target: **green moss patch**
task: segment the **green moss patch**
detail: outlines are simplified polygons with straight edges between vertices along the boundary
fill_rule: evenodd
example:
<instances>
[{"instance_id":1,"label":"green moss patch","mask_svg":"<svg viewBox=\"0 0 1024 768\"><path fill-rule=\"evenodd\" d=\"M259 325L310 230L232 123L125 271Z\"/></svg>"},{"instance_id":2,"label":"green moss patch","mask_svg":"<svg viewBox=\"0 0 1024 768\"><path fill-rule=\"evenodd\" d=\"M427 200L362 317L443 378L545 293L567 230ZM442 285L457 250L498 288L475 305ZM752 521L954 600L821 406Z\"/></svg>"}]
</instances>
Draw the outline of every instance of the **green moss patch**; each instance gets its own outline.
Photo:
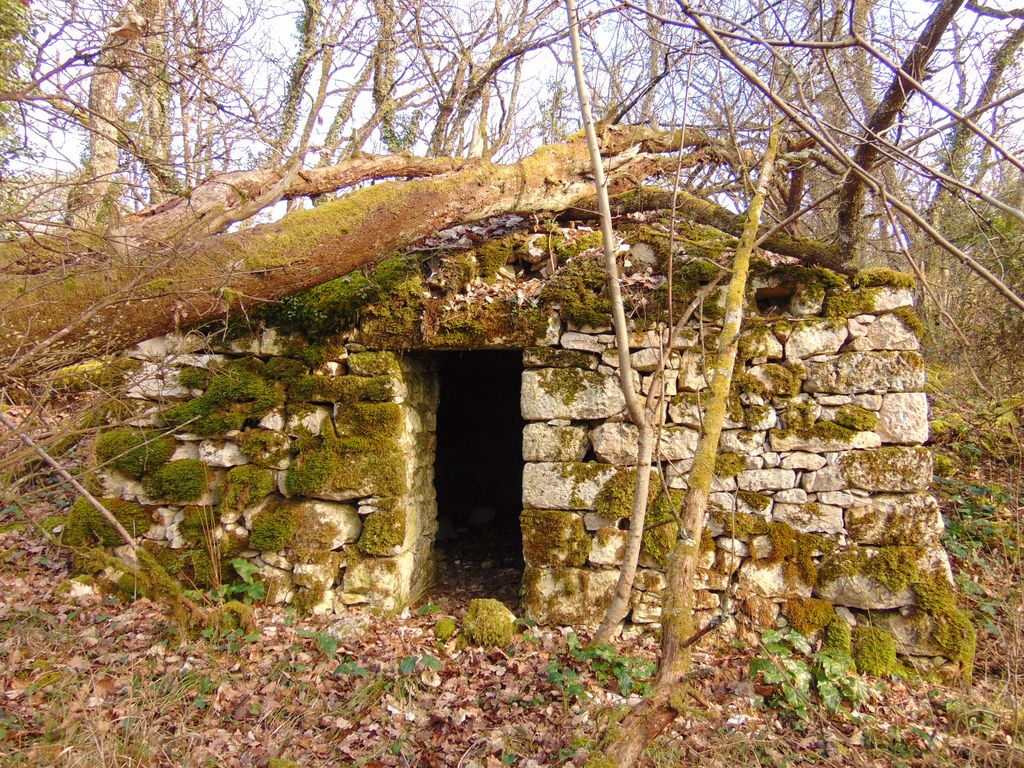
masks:
<instances>
[{"instance_id":1,"label":"green moss patch","mask_svg":"<svg viewBox=\"0 0 1024 768\"><path fill-rule=\"evenodd\" d=\"M685 492L670 490L668 492L662 491L650 505L646 517L644 531L642 537L642 550L660 566L665 567L675 546L679 531L679 513L685 498Z\"/></svg>"},{"instance_id":2,"label":"green moss patch","mask_svg":"<svg viewBox=\"0 0 1024 768\"><path fill-rule=\"evenodd\" d=\"M70 509L62 534L62 542L70 547L83 548L97 546L119 546L126 543L113 526L84 498L78 498ZM138 504L120 499L100 499L101 502L133 537L138 537L150 527L152 520L150 511Z\"/></svg>"},{"instance_id":3,"label":"green moss patch","mask_svg":"<svg viewBox=\"0 0 1024 768\"><path fill-rule=\"evenodd\" d=\"M856 281L858 285L865 288L882 287L889 287L901 289L912 290L916 287L916 279L914 275L886 268L867 268L859 271L856 276Z\"/></svg>"},{"instance_id":4,"label":"green moss patch","mask_svg":"<svg viewBox=\"0 0 1024 768\"><path fill-rule=\"evenodd\" d=\"M457 622L452 617L442 617L437 620L434 629L435 637L442 643L446 642L453 637L458 628Z\"/></svg>"},{"instance_id":5,"label":"green moss patch","mask_svg":"<svg viewBox=\"0 0 1024 768\"><path fill-rule=\"evenodd\" d=\"M603 517L614 520L626 519L631 516L635 493L635 488L637 476L635 469L625 469L617 471L601 488L594 499L594 510Z\"/></svg>"},{"instance_id":6,"label":"green moss patch","mask_svg":"<svg viewBox=\"0 0 1024 768\"><path fill-rule=\"evenodd\" d=\"M852 643L853 657L858 673L876 676L889 676L906 674L897 657L897 646L895 637L888 630L872 627L855 627L852 633Z\"/></svg>"},{"instance_id":7,"label":"green moss patch","mask_svg":"<svg viewBox=\"0 0 1024 768\"><path fill-rule=\"evenodd\" d=\"M118 471L134 479L139 479L167 463L175 450L175 441L159 432L128 429L115 429L100 435L96 441L95 452L98 460Z\"/></svg>"},{"instance_id":8,"label":"green moss patch","mask_svg":"<svg viewBox=\"0 0 1024 768\"><path fill-rule=\"evenodd\" d=\"M277 552L288 548L291 544L298 529L298 523L292 510L287 504L277 504L260 511L253 519L250 534L250 546L256 550Z\"/></svg>"},{"instance_id":9,"label":"green moss patch","mask_svg":"<svg viewBox=\"0 0 1024 768\"><path fill-rule=\"evenodd\" d=\"M835 423L850 430L861 431L872 431L877 427L879 419L877 413L853 404L849 404L841 407L837 412L834 418Z\"/></svg>"},{"instance_id":10,"label":"green moss patch","mask_svg":"<svg viewBox=\"0 0 1024 768\"><path fill-rule=\"evenodd\" d=\"M273 492L276 486L274 475L269 470L250 465L243 465L232 468L226 475L220 504L220 513L231 512L239 513L252 506Z\"/></svg>"},{"instance_id":11,"label":"green moss patch","mask_svg":"<svg viewBox=\"0 0 1024 768\"><path fill-rule=\"evenodd\" d=\"M747 461L745 456L737 453L721 452L716 456L715 465L715 475L721 478L730 478L735 476L746 468Z\"/></svg>"},{"instance_id":12,"label":"green moss patch","mask_svg":"<svg viewBox=\"0 0 1024 768\"><path fill-rule=\"evenodd\" d=\"M403 511L398 509L375 511L364 519L362 531L358 541L358 549L365 554L372 555L387 555L394 554L396 549L403 545L406 534L406 517Z\"/></svg>"},{"instance_id":13,"label":"green moss patch","mask_svg":"<svg viewBox=\"0 0 1024 768\"><path fill-rule=\"evenodd\" d=\"M784 608L784 612L791 625L802 634L809 637L822 630L837 618L833 605L826 600L814 598L796 598L786 601Z\"/></svg>"},{"instance_id":14,"label":"green moss patch","mask_svg":"<svg viewBox=\"0 0 1024 768\"><path fill-rule=\"evenodd\" d=\"M284 385L265 379L263 363L256 359L246 359L229 364L212 377L206 390L201 396L164 412L162 419L166 425L200 435L222 434L228 431L242 429L248 420L258 418L284 402Z\"/></svg>"},{"instance_id":15,"label":"green moss patch","mask_svg":"<svg viewBox=\"0 0 1024 768\"><path fill-rule=\"evenodd\" d=\"M541 292L539 299L542 306L558 304L561 316L566 320L581 325L588 325L597 327L610 325L611 319L611 303L605 292L606 286L606 272L602 256L580 256L562 267L548 282Z\"/></svg>"},{"instance_id":16,"label":"green moss patch","mask_svg":"<svg viewBox=\"0 0 1024 768\"><path fill-rule=\"evenodd\" d=\"M199 500L208 490L207 467L199 459L182 459L165 464L143 480L143 487L147 495L155 500L173 502L189 502Z\"/></svg>"},{"instance_id":17,"label":"green moss patch","mask_svg":"<svg viewBox=\"0 0 1024 768\"><path fill-rule=\"evenodd\" d=\"M590 553L592 542L584 528L581 516L568 511L550 510L524 510L519 518L522 531L524 559L529 566L573 565L580 566L585 564Z\"/></svg>"}]
</instances>

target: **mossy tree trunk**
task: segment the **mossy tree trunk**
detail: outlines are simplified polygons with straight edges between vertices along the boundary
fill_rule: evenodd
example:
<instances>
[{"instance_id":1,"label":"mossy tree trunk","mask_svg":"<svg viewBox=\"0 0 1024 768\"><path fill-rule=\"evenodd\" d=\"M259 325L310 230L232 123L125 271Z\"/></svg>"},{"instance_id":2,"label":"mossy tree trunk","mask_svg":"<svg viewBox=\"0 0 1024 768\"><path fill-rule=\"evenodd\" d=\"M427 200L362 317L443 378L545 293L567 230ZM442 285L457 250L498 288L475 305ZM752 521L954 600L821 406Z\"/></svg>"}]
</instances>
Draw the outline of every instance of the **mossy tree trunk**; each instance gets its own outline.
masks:
<instances>
[{"instance_id":1,"label":"mossy tree trunk","mask_svg":"<svg viewBox=\"0 0 1024 768\"><path fill-rule=\"evenodd\" d=\"M612 759L619 768L636 765L646 745L660 733L682 712L686 698L686 679L690 669L692 640L695 630L693 618L695 581L719 441L725 418L739 342L750 262L765 199L773 173L779 140L777 125L772 131L754 194L747 212L747 221L735 254L732 274L725 299L725 314L716 357L709 375L710 395L703 429L698 442L681 515L679 537L669 560L666 589L663 598L661 656L652 694L629 713L623 722L611 731L602 757L594 758L595 766Z\"/></svg>"},{"instance_id":2,"label":"mossy tree trunk","mask_svg":"<svg viewBox=\"0 0 1024 768\"><path fill-rule=\"evenodd\" d=\"M449 226L512 211L533 212L564 210L591 190L589 157L584 140L543 147L520 162L509 165L400 157L358 158L343 165L284 176L262 171L219 180L191 195L206 216L195 217L191 201L169 202L133 218L115 233L58 241L39 238L0 245L0 355L8 368L66 365L73 359L117 349L179 327L248 309L333 279ZM204 220L230 220L223 207L247 203L288 181L276 194L283 198L306 196L381 176L426 176L409 180L378 183L309 210L297 211L279 221L233 233L207 234L203 228ZM615 174L626 174L637 160L685 146L697 148L708 143L699 131L668 132L628 127L605 130L600 149Z\"/></svg>"}]
</instances>

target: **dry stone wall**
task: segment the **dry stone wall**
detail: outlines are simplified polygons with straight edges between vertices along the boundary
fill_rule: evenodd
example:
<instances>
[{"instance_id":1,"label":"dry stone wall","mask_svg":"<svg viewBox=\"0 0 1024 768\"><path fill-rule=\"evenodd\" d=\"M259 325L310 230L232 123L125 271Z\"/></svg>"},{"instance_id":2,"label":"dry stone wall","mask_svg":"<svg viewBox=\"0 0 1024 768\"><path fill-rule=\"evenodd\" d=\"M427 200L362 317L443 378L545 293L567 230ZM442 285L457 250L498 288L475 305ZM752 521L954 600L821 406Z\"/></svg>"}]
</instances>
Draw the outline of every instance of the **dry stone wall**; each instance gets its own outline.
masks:
<instances>
[{"instance_id":1,"label":"dry stone wall","mask_svg":"<svg viewBox=\"0 0 1024 768\"><path fill-rule=\"evenodd\" d=\"M433 478L438 382L427 344L405 353L366 349L382 336L356 328L317 346L270 329L225 342L177 335L142 343L128 353L137 363L128 391L132 411L123 427L102 434L97 444L96 490L171 571L202 587L226 580L235 557L256 563L269 600L320 613L362 604L384 611L402 606L429 575L437 514ZM928 409L912 292L905 276L881 270L861 275L856 286L824 270L780 267L753 280L704 539L696 604L704 620L724 610L738 633L787 624L849 646L849 637L884 631L906 656L968 664L974 635L953 597L939 509L929 493ZM610 601L625 543L635 475L637 428L628 421L618 378L618 354L610 327L567 321L554 305L522 336L466 345L522 348L524 611L538 622L592 626ZM636 326L629 336L635 383L660 413L656 471L630 617L634 626L658 624L666 561L678 534L676 519L696 446L708 384L703 362L718 333L713 292L704 311L671 331L663 322ZM71 544L117 546L116 539L81 501L67 524Z\"/></svg>"}]
</instances>

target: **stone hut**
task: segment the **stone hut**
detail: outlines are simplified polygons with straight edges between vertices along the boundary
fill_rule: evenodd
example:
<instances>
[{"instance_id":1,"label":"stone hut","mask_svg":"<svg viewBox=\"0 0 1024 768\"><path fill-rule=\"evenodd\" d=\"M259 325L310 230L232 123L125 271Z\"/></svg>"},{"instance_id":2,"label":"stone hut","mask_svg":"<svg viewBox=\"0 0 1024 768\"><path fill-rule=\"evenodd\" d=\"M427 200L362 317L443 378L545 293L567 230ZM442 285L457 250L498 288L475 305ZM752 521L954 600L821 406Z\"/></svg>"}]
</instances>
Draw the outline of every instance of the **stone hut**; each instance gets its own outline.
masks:
<instances>
[{"instance_id":1,"label":"stone hut","mask_svg":"<svg viewBox=\"0 0 1024 768\"><path fill-rule=\"evenodd\" d=\"M131 349L125 414L96 440L96 490L171 572L201 587L229 578L233 557L257 565L270 602L320 614L362 605L386 612L402 608L430 578L437 530L450 500L487 507L522 545L522 611L541 624L593 625L609 602L624 546L633 486L637 431L625 415L597 232L509 217L448 231L368 268L284 300L257 317L232 318L221 327L149 340ZM938 506L927 490L931 479L925 378L910 277L888 270L866 270L850 278L821 269L773 264L764 259L752 277L740 354L719 460L696 603L706 619L724 609L740 633L786 624L848 642L895 638L898 653L923 663L970 662L974 632L956 606ZM633 626L658 624L666 559L678 531L675 520L701 425L705 350L714 349L733 238L703 227L683 227L674 237L672 327L669 323L667 282L669 238L664 222L652 213L621 225L622 284L631 317L630 354L636 384L662 414L654 488L630 616ZM72 544L117 546L113 533L80 501L68 521L64 537Z\"/></svg>"}]
</instances>

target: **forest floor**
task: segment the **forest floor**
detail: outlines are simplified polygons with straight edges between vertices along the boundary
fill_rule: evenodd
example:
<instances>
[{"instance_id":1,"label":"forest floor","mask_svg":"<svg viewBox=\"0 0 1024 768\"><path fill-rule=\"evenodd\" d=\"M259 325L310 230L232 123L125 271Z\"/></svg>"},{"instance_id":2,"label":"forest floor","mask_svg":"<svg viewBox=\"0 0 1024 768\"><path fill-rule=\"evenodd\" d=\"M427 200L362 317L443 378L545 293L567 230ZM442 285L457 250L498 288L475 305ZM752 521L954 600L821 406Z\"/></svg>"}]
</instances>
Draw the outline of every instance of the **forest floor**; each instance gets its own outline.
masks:
<instances>
[{"instance_id":1,"label":"forest floor","mask_svg":"<svg viewBox=\"0 0 1024 768\"><path fill-rule=\"evenodd\" d=\"M32 523L58 512L68 500L56 496L27 508L0 510L0 766L225 766L286 768L291 760L302 766L581 766L604 726L642 693L658 648L650 636L621 641L614 647L587 652L568 630L524 626L512 648L486 651L437 640L434 627L441 616L462 617L469 597L481 588L451 589L472 574L453 557L447 589L427 595L402 615L381 618L357 611L342 617L300 617L279 608L255 606L255 629L187 639L169 625L159 606L143 599L124 604L112 596L68 593L58 587L71 575L69 555ZM854 678L827 666L827 660L782 636L756 647L724 639L726 650L695 659L709 674L694 686L693 711L647 750L645 766L722 766L1024 766L1024 642L1019 499L1005 489L1021 487L1013 470L979 463L977 452L959 438L942 446L952 459L951 479L937 481L961 589L979 624L978 656L972 684L952 687L920 680ZM503 562L492 590L507 601L514 598L515 568ZM750 664L767 662L779 674L773 687L750 675ZM835 696L821 695L832 682Z\"/></svg>"}]
</instances>

